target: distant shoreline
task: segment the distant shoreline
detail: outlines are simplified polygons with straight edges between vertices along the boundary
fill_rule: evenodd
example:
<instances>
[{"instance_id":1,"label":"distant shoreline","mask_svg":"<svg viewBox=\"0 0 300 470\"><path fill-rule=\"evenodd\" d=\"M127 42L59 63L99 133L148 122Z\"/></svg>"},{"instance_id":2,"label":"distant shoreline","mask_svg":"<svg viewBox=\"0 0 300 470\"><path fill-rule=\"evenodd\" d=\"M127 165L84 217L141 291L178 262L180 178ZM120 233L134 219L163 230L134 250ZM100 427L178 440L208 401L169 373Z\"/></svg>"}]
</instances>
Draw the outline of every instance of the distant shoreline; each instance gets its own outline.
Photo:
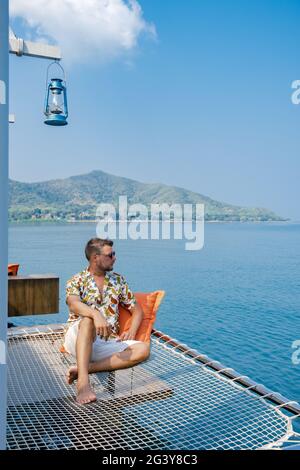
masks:
<instances>
[{"instance_id":1,"label":"distant shoreline","mask_svg":"<svg viewBox=\"0 0 300 470\"><path fill-rule=\"evenodd\" d=\"M90 223L94 224L98 224L99 220L34 220L28 219L30 220L9 221L9 225L17 225L30 224L34 225L47 224L86 224ZM285 220L265 220L267 221L251 220L239 221L229 220L225 221L219 220L204 220L205 224L231 224L235 223L240 224L270 224L279 223L283 224L294 223L300 223L300 221L295 221L289 219ZM126 220L128 221L120 221L126 223L134 222L140 222L151 223L152 220L144 221ZM165 222L176 223L172 220L165 220L163 221L152 221L155 222ZM183 223L183 221L175 221L178 223ZM191 222L191 220L187 220L184 222ZM109 222L114 222L113 220ZM119 221L115 222L119 223Z\"/></svg>"}]
</instances>

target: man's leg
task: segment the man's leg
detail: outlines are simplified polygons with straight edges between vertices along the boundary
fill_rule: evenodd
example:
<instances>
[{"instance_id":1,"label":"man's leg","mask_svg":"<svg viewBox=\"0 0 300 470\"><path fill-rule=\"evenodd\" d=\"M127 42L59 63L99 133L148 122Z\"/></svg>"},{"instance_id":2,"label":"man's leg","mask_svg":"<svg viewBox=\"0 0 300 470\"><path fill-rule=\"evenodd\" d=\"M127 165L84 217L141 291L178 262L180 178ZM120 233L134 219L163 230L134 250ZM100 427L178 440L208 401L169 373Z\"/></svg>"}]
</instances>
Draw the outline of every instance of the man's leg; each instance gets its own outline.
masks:
<instances>
[{"instance_id":1,"label":"man's leg","mask_svg":"<svg viewBox=\"0 0 300 470\"><path fill-rule=\"evenodd\" d=\"M150 351L150 345L147 343L137 343L130 346L123 351L112 355L99 361L90 363L88 369L89 373L93 373L103 371L110 371L114 370L127 368L132 367L145 360L149 357Z\"/></svg>"},{"instance_id":2,"label":"man's leg","mask_svg":"<svg viewBox=\"0 0 300 470\"><path fill-rule=\"evenodd\" d=\"M76 345L76 352L78 376L77 387L77 396L76 401L80 404L84 404L89 403L96 400L96 395L92 390L90 385L88 376L89 372L89 365L92 352L92 347L95 336L95 330L93 320L85 317L80 321ZM69 375L69 383L73 383L72 382Z\"/></svg>"},{"instance_id":3,"label":"man's leg","mask_svg":"<svg viewBox=\"0 0 300 470\"><path fill-rule=\"evenodd\" d=\"M144 343L139 342L130 346L121 352L116 353L108 357L96 362L90 362L88 366L88 373L93 373L105 371L110 371L114 370L127 368L132 367L145 360L149 357L150 351L150 344ZM73 366L70 370L70 383L77 379L78 375L78 368Z\"/></svg>"}]
</instances>

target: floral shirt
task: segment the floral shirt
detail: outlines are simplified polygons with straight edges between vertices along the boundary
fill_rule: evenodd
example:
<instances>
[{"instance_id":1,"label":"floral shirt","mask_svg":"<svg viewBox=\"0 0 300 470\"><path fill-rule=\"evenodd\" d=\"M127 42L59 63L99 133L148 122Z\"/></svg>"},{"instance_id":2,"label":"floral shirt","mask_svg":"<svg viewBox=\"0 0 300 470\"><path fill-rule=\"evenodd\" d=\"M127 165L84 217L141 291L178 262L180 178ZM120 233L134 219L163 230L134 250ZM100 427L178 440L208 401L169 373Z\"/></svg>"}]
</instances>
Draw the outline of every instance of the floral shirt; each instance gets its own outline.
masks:
<instances>
[{"instance_id":1,"label":"floral shirt","mask_svg":"<svg viewBox=\"0 0 300 470\"><path fill-rule=\"evenodd\" d=\"M129 310L135 306L136 302L135 298L124 277L117 273L107 272L104 279L103 290L101 294L93 276L87 268L85 270L75 275L67 282L66 289L66 298L71 295L79 296L80 300L92 308L96 309L104 315L108 323L111 327L113 337L119 334L119 313L118 309L119 303ZM70 311L68 322L71 322L80 319L80 316Z\"/></svg>"}]
</instances>

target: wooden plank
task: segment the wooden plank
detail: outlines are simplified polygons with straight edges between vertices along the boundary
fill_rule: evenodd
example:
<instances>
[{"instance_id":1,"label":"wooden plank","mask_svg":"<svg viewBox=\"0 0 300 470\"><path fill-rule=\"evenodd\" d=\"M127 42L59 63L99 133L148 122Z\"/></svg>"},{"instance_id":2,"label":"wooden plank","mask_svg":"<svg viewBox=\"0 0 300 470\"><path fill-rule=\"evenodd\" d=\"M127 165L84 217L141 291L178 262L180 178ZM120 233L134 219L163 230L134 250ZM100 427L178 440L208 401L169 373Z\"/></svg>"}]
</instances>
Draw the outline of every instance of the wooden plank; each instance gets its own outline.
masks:
<instances>
[{"instance_id":1,"label":"wooden plank","mask_svg":"<svg viewBox=\"0 0 300 470\"><path fill-rule=\"evenodd\" d=\"M52 314L59 312L59 277L51 274L44 275L16 276L8 276L8 316L20 316L40 314Z\"/></svg>"}]
</instances>

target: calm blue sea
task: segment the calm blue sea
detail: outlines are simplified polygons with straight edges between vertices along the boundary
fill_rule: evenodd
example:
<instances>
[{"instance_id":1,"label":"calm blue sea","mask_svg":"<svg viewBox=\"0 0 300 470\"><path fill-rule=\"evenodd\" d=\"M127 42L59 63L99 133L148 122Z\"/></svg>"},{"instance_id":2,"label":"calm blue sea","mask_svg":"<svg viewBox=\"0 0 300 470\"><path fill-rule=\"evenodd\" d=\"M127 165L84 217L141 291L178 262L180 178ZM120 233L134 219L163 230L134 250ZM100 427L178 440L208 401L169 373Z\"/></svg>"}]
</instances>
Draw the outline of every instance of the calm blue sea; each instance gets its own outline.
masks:
<instances>
[{"instance_id":1,"label":"calm blue sea","mask_svg":"<svg viewBox=\"0 0 300 470\"><path fill-rule=\"evenodd\" d=\"M116 242L117 258L115 270L124 274L134 290L139 291L166 290L166 298L159 311L156 327L183 342L216 359L259 382L293 399L300 401L300 365L292 365L292 342L300 337L300 224L233 224L205 224L205 247L200 251L184 251L184 241L157 241L145 240ZM21 274L54 273L60 276L60 313L56 315L12 318L15 325L28 325L66 321L67 310L64 300L64 284L69 277L86 266L83 250L86 241L96 235L96 225L92 223L11 225L9 232L9 261L21 263Z\"/></svg>"}]
</instances>

